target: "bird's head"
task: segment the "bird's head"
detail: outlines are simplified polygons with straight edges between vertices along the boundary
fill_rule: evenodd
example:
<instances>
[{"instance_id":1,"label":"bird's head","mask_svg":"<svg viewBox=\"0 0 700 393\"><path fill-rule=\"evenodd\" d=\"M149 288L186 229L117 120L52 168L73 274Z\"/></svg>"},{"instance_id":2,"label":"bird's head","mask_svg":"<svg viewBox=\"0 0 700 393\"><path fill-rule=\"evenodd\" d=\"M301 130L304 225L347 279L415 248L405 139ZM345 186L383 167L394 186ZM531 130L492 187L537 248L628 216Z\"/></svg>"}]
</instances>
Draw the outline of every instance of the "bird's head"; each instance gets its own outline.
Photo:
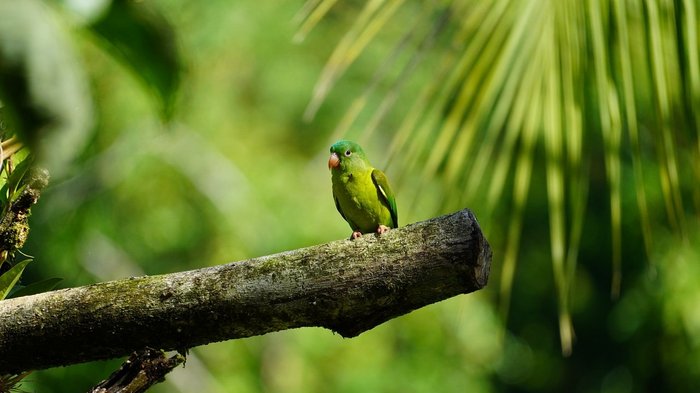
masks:
<instances>
[{"instance_id":1,"label":"bird's head","mask_svg":"<svg viewBox=\"0 0 700 393\"><path fill-rule=\"evenodd\" d=\"M331 155L328 162L328 166L330 170L339 169L343 171L353 167L360 167L368 164L367 159L363 150L360 145L354 142L346 140L340 140L331 146L330 149Z\"/></svg>"}]
</instances>

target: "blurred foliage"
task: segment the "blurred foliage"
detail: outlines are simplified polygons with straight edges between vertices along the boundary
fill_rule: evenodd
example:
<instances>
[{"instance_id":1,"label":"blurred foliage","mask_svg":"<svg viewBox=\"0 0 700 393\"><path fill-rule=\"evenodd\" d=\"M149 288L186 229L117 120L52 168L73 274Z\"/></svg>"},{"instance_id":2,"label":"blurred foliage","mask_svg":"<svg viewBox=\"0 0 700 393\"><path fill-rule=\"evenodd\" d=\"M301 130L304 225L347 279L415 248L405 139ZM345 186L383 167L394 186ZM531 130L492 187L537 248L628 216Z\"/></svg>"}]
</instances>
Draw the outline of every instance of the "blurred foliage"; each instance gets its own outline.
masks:
<instances>
[{"instance_id":1,"label":"blurred foliage","mask_svg":"<svg viewBox=\"0 0 700 393\"><path fill-rule=\"evenodd\" d=\"M369 1L357 10L356 18L338 42L319 79L306 113L311 118L347 69L383 34L394 49L384 51L373 80L349 106L334 135L346 135L352 127L358 130L358 139L365 140L380 128L392 128L389 156L401 176L418 176L422 186L437 178L444 192L442 208L455 209L465 205L484 206L480 216L488 229L493 216L503 212L504 198L512 200L500 291L503 314L507 317L524 223L524 209L529 202L533 171L544 171L552 268L554 276L562 350L565 355L571 354L574 336L570 309L573 283L588 205L588 192L597 162L604 163L611 230L611 297L618 298L622 282L623 153L629 155L638 211L629 213L638 217L647 253L652 247L651 209L658 207L648 201L649 186L661 189L669 225L681 236L685 236L687 212L700 212L700 168L699 117L696 112L700 104L700 50L698 46L698 3L690 1L662 2L577 1L452 1L440 2ZM302 12L301 38L335 7L336 0L308 0ZM377 85L383 83L388 87L377 105L368 105ZM404 94L410 78L422 82L414 94ZM652 174L642 169L644 159L658 164ZM405 113L400 123L392 125L391 113ZM684 152L678 150L686 141L697 147ZM694 197L695 209L688 205L686 192ZM414 192L413 203L421 203L422 193ZM412 23L392 23L412 15ZM535 162L542 155L545 163ZM402 105L399 97L408 97Z\"/></svg>"},{"instance_id":2,"label":"blurred foliage","mask_svg":"<svg viewBox=\"0 0 700 393\"><path fill-rule=\"evenodd\" d=\"M320 329L302 329L210 345L192 350L185 368L173 371L153 392L295 392L684 391L700 384L697 301L700 286L697 214L700 209L700 150L697 109L700 101L698 3L694 0L629 2L567 1L408 2L372 0L365 3L316 0L306 3L149 1L0 0L0 28L0 94L5 122L33 148L56 179L34 209L26 252L36 257L22 280L31 283L62 275L67 287L135 275L167 273L247 258L347 237L349 229L334 208L325 162L328 146L341 136L361 141L376 167L386 168L405 224L468 206L476 212L495 251L492 284L485 290L421 309L348 341ZM34 372L21 389L44 392L85 391L119 366L118 360Z\"/></svg>"},{"instance_id":3,"label":"blurred foliage","mask_svg":"<svg viewBox=\"0 0 700 393\"><path fill-rule=\"evenodd\" d=\"M91 23L91 29L113 46L112 53L117 55L125 61L133 72L135 77L142 78L146 89L153 89L163 106L162 110L166 118L171 114L173 102L178 84L181 69L173 30L167 21L147 3L125 0L115 0L97 20Z\"/></svg>"},{"instance_id":4,"label":"blurred foliage","mask_svg":"<svg viewBox=\"0 0 700 393\"><path fill-rule=\"evenodd\" d=\"M3 105L3 118L11 135L17 135L45 160L45 164L52 169L52 173L60 174L68 162L81 151L88 137L92 122L92 108L87 81L71 42L67 25L40 0L17 1L2 0L0 4L0 14L4 15L0 23L0 99Z\"/></svg>"}]
</instances>

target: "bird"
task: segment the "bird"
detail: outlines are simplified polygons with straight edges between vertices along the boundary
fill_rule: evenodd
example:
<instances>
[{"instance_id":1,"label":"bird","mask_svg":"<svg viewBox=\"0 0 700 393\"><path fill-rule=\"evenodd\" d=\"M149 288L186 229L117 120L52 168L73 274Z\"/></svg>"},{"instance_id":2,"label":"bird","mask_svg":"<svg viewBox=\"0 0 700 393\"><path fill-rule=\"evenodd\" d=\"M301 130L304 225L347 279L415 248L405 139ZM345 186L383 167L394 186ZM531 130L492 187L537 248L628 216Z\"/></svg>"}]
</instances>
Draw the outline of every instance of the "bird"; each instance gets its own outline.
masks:
<instances>
[{"instance_id":1,"label":"bird","mask_svg":"<svg viewBox=\"0 0 700 393\"><path fill-rule=\"evenodd\" d=\"M394 194L384 173L371 165L365 153L359 144L348 140L340 140L330 147L330 157L328 161L328 167L331 172L332 190L336 208L353 230L350 239L354 240L367 233L376 233L380 235L392 228L398 228L398 214Z\"/></svg>"}]
</instances>

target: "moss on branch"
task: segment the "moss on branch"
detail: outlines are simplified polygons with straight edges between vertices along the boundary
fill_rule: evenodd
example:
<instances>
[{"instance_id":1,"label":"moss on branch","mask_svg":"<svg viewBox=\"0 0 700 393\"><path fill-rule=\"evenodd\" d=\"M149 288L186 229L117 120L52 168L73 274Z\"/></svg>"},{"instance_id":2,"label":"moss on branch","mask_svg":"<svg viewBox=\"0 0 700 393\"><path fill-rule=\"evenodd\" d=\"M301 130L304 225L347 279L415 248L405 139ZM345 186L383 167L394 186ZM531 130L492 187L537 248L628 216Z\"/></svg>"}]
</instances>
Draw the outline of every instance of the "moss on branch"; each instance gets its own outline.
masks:
<instances>
[{"instance_id":1,"label":"moss on branch","mask_svg":"<svg viewBox=\"0 0 700 393\"><path fill-rule=\"evenodd\" d=\"M223 340L252 336L285 329L307 326L322 326L347 337L355 336L388 320L429 304L460 294L474 291L486 286L490 269L491 251L471 211L466 210L396 229L381 236L367 235L354 241L344 240L218 266L166 275L137 277L7 300L0 302L0 373L15 372L123 356L142 348L181 349Z\"/></svg>"}]
</instances>

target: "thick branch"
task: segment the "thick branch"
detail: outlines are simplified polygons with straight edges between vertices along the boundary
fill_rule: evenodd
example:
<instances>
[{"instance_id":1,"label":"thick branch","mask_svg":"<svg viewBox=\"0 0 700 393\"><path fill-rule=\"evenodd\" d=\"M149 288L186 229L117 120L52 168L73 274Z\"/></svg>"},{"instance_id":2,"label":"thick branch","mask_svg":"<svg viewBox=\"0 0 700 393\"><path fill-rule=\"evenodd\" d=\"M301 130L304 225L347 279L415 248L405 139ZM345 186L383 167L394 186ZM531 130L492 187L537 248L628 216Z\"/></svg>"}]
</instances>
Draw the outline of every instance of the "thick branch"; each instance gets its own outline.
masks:
<instances>
[{"instance_id":1,"label":"thick branch","mask_svg":"<svg viewBox=\"0 0 700 393\"><path fill-rule=\"evenodd\" d=\"M490 269L491 251L471 211L466 210L389 231L382 236L366 235L355 241L344 240L263 257L196 270L164 275L138 277L7 300L0 302L0 374L123 356L141 348L182 349L217 341L252 336L285 329L307 326L326 327L346 337L353 337L388 320L429 304L463 293L475 291L486 285Z\"/></svg>"}]
</instances>

